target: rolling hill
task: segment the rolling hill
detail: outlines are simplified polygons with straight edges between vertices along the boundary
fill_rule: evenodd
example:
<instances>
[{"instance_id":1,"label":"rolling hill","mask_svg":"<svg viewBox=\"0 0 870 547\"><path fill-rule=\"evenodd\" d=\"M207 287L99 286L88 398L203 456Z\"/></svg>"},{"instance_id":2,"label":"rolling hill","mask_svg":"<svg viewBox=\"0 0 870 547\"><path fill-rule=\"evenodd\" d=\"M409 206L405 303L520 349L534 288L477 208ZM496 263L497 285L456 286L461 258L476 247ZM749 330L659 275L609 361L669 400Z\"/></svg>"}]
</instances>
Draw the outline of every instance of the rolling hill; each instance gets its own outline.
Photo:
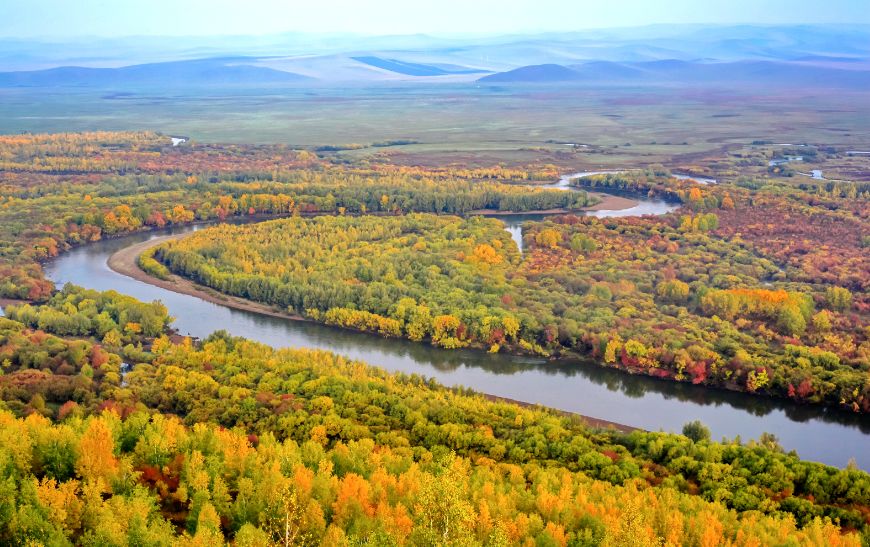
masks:
<instances>
[{"instance_id":1,"label":"rolling hill","mask_svg":"<svg viewBox=\"0 0 870 547\"><path fill-rule=\"evenodd\" d=\"M855 70L801 63L765 61L709 62L695 62L670 59L647 62L623 63L596 61L566 66L555 64L531 65L486 76L477 81L484 83L533 83L564 82L638 84L650 85L679 83L688 84L725 84L801 86L839 88L863 88L870 85L870 70Z\"/></svg>"},{"instance_id":2,"label":"rolling hill","mask_svg":"<svg viewBox=\"0 0 870 547\"><path fill-rule=\"evenodd\" d=\"M415 35L366 36L349 34L285 33L260 36L226 36L122 37L87 40L49 41L0 38L0 72L34 70L66 66L112 67L189 59L209 59L244 56L250 59L311 56L375 57L443 68L448 65L503 71L530 65L553 63L566 66L596 60L626 63L670 59L689 61L713 59L723 62L746 60L829 62L867 62L870 58L870 25L786 25L774 26L752 25L653 25L645 27L598 29L570 32L454 37Z\"/></svg>"},{"instance_id":3,"label":"rolling hill","mask_svg":"<svg viewBox=\"0 0 870 547\"><path fill-rule=\"evenodd\" d=\"M482 77L477 81L484 82L500 83L505 82L521 82L534 83L575 81L583 79L583 75L577 71L561 65L555 64L542 64L540 65L531 65Z\"/></svg>"},{"instance_id":4,"label":"rolling hill","mask_svg":"<svg viewBox=\"0 0 870 547\"><path fill-rule=\"evenodd\" d=\"M247 64L257 60L243 58L221 58L144 64L115 68L61 67L43 70L0 73L0 87L50 87L69 86L114 87L129 85L160 85L181 86L243 84L285 84L306 82L312 79L298 74Z\"/></svg>"},{"instance_id":5,"label":"rolling hill","mask_svg":"<svg viewBox=\"0 0 870 547\"><path fill-rule=\"evenodd\" d=\"M401 61L394 59L386 59L374 56L360 56L351 58L362 63L393 72L400 74L411 76L444 76L454 74L467 74L485 72L481 70L458 66L446 65L433 65L418 63Z\"/></svg>"}]
</instances>

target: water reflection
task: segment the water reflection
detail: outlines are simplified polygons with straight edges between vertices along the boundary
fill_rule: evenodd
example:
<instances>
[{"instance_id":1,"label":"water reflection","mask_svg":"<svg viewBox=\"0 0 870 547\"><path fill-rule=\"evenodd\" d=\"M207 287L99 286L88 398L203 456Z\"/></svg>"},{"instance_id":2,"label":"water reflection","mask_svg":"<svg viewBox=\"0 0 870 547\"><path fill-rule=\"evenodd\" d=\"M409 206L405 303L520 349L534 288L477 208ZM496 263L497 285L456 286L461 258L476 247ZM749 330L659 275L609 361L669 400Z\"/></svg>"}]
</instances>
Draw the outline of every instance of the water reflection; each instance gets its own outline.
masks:
<instances>
[{"instance_id":1,"label":"water reflection","mask_svg":"<svg viewBox=\"0 0 870 547\"><path fill-rule=\"evenodd\" d=\"M465 350L447 351L403 340L386 339L305 322L296 322L228 308L155 287L112 272L105 263L114 252L138 242L169 233L183 233L200 227L181 227L148 234L142 233L77 248L46 265L46 275L57 283L70 282L100 290L113 289L146 301L160 299L167 305L180 332L202 338L219 329L278 347L306 347L330 350L389 370L432 377L446 385L463 386L506 398L540 404L651 430L679 431L684 423L698 418L708 425L716 438L727 437L757 438L764 432L774 432L787 449L796 449L804 458L844 466L852 456L863 469L870 469L870 421L865 417L684 384L625 374L587 360L546 360Z\"/></svg>"},{"instance_id":2,"label":"water reflection","mask_svg":"<svg viewBox=\"0 0 870 547\"><path fill-rule=\"evenodd\" d=\"M592 216L598 218L612 218L632 216L657 215L667 214L679 208L679 203L671 202L657 198L650 198L645 193L623 190L608 190L609 194L627 198L635 201L636 205L623 209L607 209L588 211L578 211L570 213L579 216ZM505 214L491 213L482 216L499 219L505 224L505 228L522 253L525 249L523 238L523 225L528 221L538 222L549 217L562 215L563 213L550 214L542 213ZM546 185L550 187L578 191L583 189L556 183L560 185ZM563 178L567 183L568 179Z\"/></svg>"}]
</instances>

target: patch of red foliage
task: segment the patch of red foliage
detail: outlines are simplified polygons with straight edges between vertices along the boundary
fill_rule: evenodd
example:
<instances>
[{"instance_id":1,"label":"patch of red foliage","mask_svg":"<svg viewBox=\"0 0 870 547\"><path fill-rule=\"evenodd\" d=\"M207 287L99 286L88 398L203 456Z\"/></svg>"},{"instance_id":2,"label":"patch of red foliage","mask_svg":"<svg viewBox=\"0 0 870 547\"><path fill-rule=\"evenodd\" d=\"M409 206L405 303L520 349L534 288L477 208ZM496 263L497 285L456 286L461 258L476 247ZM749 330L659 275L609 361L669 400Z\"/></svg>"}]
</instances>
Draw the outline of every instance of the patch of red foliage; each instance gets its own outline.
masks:
<instances>
[{"instance_id":1,"label":"patch of red foliage","mask_svg":"<svg viewBox=\"0 0 870 547\"><path fill-rule=\"evenodd\" d=\"M570 263L572 260L571 252L563 247L553 248L547 248L535 247L528 252L522 266L526 273L532 275L549 272Z\"/></svg>"},{"instance_id":2,"label":"patch of red foliage","mask_svg":"<svg viewBox=\"0 0 870 547\"><path fill-rule=\"evenodd\" d=\"M609 450L603 450L601 453L613 461L617 461L621 458L620 457L616 452Z\"/></svg>"},{"instance_id":3,"label":"patch of red foliage","mask_svg":"<svg viewBox=\"0 0 870 547\"><path fill-rule=\"evenodd\" d=\"M862 245L861 237L868 229L859 217L848 215L843 211L829 211L816 207L811 209L779 198L758 200L764 202L732 210L718 210L719 227L715 234L728 238L738 236L752 244L755 249L779 264L793 269L798 280L809 282L827 282L857 291L868 291L870 287L870 254Z\"/></svg>"}]
</instances>

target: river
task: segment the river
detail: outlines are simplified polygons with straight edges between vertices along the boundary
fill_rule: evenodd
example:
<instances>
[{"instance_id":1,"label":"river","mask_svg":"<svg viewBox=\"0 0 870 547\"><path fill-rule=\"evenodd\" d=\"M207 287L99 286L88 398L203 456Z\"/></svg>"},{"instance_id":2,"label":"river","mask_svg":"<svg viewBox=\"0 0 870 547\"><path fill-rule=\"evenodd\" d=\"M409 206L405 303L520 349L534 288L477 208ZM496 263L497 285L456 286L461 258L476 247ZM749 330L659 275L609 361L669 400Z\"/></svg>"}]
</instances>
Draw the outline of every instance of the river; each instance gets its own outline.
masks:
<instances>
[{"instance_id":1,"label":"river","mask_svg":"<svg viewBox=\"0 0 870 547\"><path fill-rule=\"evenodd\" d=\"M620 196L629 197L637 202L634 206L623 209L612 209L592 210L575 213L600 218L651 215L662 215L677 209L680 204L670 203L661 199L651 199L640 193L624 192ZM494 213L486 216L497 218L502 221L521 252L524 250L523 231L522 227L525 222L532 221L540 221L550 215L543 213L528 213L507 215ZM571 181L578 178L601 174L609 174L625 172L625 170L605 170L603 171L585 171L562 176L556 183L542 185L527 185L533 188L540 188L555 189L567 191L578 191L583 189L570 185ZM597 192L593 188L588 192Z\"/></svg>"},{"instance_id":2,"label":"river","mask_svg":"<svg viewBox=\"0 0 870 547\"><path fill-rule=\"evenodd\" d=\"M797 405L782 401L627 374L584 360L547 361L535 358L486 353L470 350L444 350L404 340L390 339L304 322L292 321L229 308L156 287L113 272L106 264L109 257L122 248L162 235L195 231L202 226L184 226L96 242L67 252L45 265L46 275L58 285L68 282L98 290L115 290L145 301L160 300L168 307L179 332L202 338L219 329L277 347L304 347L330 350L389 370L421 374L447 385L461 385L489 394L547 406L646 429L679 432L686 422L699 419L711 429L714 438L757 438L764 432L774 433L787 450L796 450L803 458L843 467L853 457L861 469L870 470L870 419L835 410ZM659 207L648 203L638 204L647 208Z\"/></svg>"}]
</instances>

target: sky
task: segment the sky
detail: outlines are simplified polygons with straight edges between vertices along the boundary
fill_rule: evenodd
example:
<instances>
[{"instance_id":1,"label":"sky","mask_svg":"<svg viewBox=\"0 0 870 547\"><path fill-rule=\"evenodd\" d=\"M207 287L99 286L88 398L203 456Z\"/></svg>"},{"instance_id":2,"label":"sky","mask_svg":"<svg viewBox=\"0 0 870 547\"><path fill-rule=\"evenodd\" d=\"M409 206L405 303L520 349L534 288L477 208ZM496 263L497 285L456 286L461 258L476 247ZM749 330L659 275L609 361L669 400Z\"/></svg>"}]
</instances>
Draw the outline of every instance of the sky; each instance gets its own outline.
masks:
<instances>
[{"instance_id":1,"label":"sky","mask_svg":"<svg viewBox=\"0 0 870 547\"><path fill-rule=\"evenodd\" d=\"M434 1L392 0L0 0L0 37L41 38L68 38L79 37L259 35L295 31L322 33L350 33L376 35L426 33L440 35L518 33L640 26L653 24L736 23L774 24L825 23L853 23L870 24L870 0L827 0L822 7L817 0L441 0Z\"/></svg>"}]
</instances>

